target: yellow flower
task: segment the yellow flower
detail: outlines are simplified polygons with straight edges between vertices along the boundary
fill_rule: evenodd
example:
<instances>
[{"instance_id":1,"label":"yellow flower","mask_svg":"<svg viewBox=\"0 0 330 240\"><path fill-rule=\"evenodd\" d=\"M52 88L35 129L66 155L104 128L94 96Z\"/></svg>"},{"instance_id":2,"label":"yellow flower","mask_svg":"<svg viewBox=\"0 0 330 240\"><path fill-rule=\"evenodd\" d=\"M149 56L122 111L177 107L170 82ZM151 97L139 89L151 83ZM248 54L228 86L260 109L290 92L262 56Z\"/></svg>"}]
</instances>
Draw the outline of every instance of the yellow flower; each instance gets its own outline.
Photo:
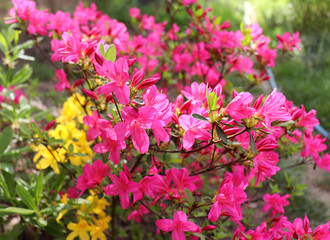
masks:
<instances>
[{"instance_id":1,"label":"yellow flower","mask_svg":"<svg viewBox=\"0 0 330 240\"><path fill-rule=\"evenodd\" d=\"M56 220L57 223L60 223L60 220L63 218L64 214L65 214L69 211L67 210L62 210L57 217Z\"/></svg>"},{"instance_id":2,"label":"yellow flower","mask_svg":"<svg viewBox=\"0 0 330 240\"><path fill-rule=\"evenodd\" d=\"M55 174L59 174L59 169L58 162L62 163L66 163L66 159L65 155L66 151L62 148L54 150L48 148L43 145L38 145L36 149L37 149L38 152L33 159L34 162L38 162L36 165L37 169L41 169L40 170L48 168L49 166L54 169Z\"/></svg>"},{"instance_id":3,"label":"yellow flower","mask_svg":"<svg viewBox=\"0 0 330 240\"><path fill-rule=\"evenodd\" d=\"M104 211L106 208L106 207L110 206L110 205L105 198L98 199L98 197L96 196L90 196L86 199L91 202L93 207L90 213L93 213L98 215L102 217L106 215Z\"/></svg>"},{"instance_id":4,"label":"yellow flower","mask_svg":"<svg viewBox=\"0 0 330 240\"><path fill-rule=\"evenodd\" d=\"M72 230L74 232L72 232L67 236L66 240L73 240L74 238L79 236L80 240L89 240L90 238L88 234L88 231L90 231L94 228L90 227L87 221L83 219L79 219L81 220L76 224L71 222L68 225L68 229Z\"/></svg>"},{"instance_id":5,"label":"yellow flower","mask_svg":"<svg viewBox=\"0 0 330 240\"><path fill-rule=\"evenodd\" d=\"M69 194L66 193L62 195L61 199L61 203L66 204L68 203L67 199L67 195Z\"/></svg>"},{"instance_id":6,"label":"yellow flower","mask_svg":"<svg viewBox=\"0 0 330 240\"><path fill-rule=\"evenodd\" d=\"M93 223L92 228L92 229L90 233L92 237L92 240L96 240L98 239L102 240L106 240L106 236L103 232L109 228L108 224L111 220L111 217L109 216L106 217L99 219L97 219L93 218L94 225Z\"/></svg>"}]
</instances>

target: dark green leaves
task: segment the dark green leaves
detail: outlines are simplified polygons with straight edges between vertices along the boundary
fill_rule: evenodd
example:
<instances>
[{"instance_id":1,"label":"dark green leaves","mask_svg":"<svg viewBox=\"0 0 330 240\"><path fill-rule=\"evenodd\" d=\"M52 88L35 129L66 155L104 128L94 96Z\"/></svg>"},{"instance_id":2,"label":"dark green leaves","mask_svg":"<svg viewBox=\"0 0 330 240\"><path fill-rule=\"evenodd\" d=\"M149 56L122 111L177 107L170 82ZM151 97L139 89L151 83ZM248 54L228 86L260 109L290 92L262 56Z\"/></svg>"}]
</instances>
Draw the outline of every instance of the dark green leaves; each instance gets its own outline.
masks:
<instances>
[{"instance_id":1,"label":"dark green leaves","mask_svg":"<svg viewBox=\"0 0 330 240\"><path fill-rule=\"evenodd\" d=\"M253 137L252 133L250 133L250 145L251 149L254 154L258 154L256 145Z\"/></svg>"},{"instance_id":2,"label":"dark green leaves","mask_svg":"<svg viewBox=\"0 0 330 240\"><path fill-rule=\"evenodd\" d=\"M30 215L35 213L35 210L22 208L14 207L7 207L9 208L0 209L0 213L4 213L24 215Z\"/></svg>"},{"instance_id":3,"label":"dark green leaves","mask_svg":"<svg viewBox=\"0 0 330 240\"><path fill-rule=\"evenodd\" d=\"M193 112L192 117L198 120L204 121L208 121L208 119L201 115L194 113Z\"/></svg>"},{"instance_id":4,"label":"dark green leaves","mask_svg":"<svg viewBox=\"0 0 330 240\"><path fill-rule=\"evenodd\" d=\"M7 126L2 132L0 136L0 155L3 155L5 151L10 144L12 139L13 134L13 130L12 130L11 126Z\"/></svg>"},{"instance_id":5,"label":"dark green leaves","mask_svg":"<svg viewBox=\"0 0 330 240\"><path fill-rule=\"evenodd\" d=\"M28 80L31 76L32 74L32 70L30 66L29 65L25 65L25 67L24 67L17 72L15 74L11 82L12 85L18 85L23 83Z\"/></svg>"},{"instance_id":6,"label":"dark green leaves","mask_svg":"<svg viewBox=\"0 0 330 240\"><path fill-rule=\"evenodd\" d=\"M35 190L35 194L36 204L38 206L43 194L44 182L44 174L41 172L40 172L37 178L36 186Z\"/></svg>"},{"instance_id":7,"label":"dark green leaves","mask_svg":"<svg viewBox=\"0 0 330 240\"><path fill-rule=\"evenodd\" d=\"M222 128L217 125L215 125L215 129L218 136L222 141L227 142L228 140L227 136L223 130Z\"/></svg>"},{"instance_id":8,"label":"dark green leaves","mask_svg":"<svg viewBox=\"0 0 330 240\"><path fill-rule=\"evenodd\" d=\"M29 192L22 186L21 185L17 185L16 187L16 191L17 195L21 198L22 202L30 209L32 209L36 210L37 208L33 198Z\"/></svg>"}]
</instances>

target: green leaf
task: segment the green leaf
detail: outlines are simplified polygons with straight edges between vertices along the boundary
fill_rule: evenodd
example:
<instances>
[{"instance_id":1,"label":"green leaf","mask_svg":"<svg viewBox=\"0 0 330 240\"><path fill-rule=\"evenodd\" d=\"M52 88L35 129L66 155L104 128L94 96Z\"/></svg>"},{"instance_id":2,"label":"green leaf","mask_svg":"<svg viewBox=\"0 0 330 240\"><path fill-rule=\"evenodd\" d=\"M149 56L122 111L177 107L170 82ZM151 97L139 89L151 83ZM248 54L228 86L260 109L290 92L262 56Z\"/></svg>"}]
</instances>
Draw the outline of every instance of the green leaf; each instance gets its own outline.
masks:
<instances>
[{"instance_id":1,"label":"green leaf","mask_svg":"<svg viewBox=\"0 0 330 240\"><path fill-rule=\"evenodd\" d=\"M7 126L2 132L0 136L0 155L4 155L3 154L7 148L10 144L12 140L13 135L13 131L11 127L12 126Z\"/></svg>"},{"instance_id":2,"label":"green leaf","mask_svg":"<svg viewBox=\"0 0 330 240\"><path fill-rule=\"evenodd\" d=\"M218 98L215 92L211 92L207 97L208 105L210 113L211 112L215 110L217 110L217 106Z\"/></svg>"},{"instance_id":3,"label":"green leaf","mask_svg":"<svg viewBox=\"0 0 330 240\"><path fill-rule=\"evenodd\" d=\"M41 227L46 227L48 223L47 220L43 219L45 218L40 218L38 219L37 220L37 224Z\"/></svg>"},{"instance_id":4,"label":"green leaf","mask_svg":"<svg viewBox=\"0 0 330 240\"><path fill-rule=\"evenodd\" d=\"M32 73L32 69L29 65L25 65L21 70L15 73L11 82L12 85L16 85L24 83L27 80L31 77Z\"/></svg>"},{"instance_id":5,"label":"green leaf","mask_svg":"<svg viewBox=\"0 0 330 240\"><path fill-rule=\"evenodd\" d=\"M44 182L44 176L43 172L40 172L37 178L36 182L35 197L36 201L36 205L38 206L43 194Z\"/></svg>"},{"instance_id":6,"label":"green leaf","mask_svg":"<svg viewBox=\"0 0 330 240\"><path fill-rule=\"evenodd\" d=\"M4 177L1 172L0 170L0 185L4 191L4 192L9 199L11 196L8 186Z\"/></svg>"},{"instance_id":7,"label":"green leaf","mask_svg":"<svg viewBox=\"0 0 330 240\"><path fill-rule=\"evenodd\" d=\"M16 46L11 49L12 52L19 52L23 50L28 49L34 46L35 44L34 40L30 40L23 42L23 43ZM42 37L38 37L37 40L37 42L39 42L43 39Z\"/></svg>"},{"instance_id":8,"label":"green leaf","mask_svg":"<svg viewBox=\"0 0 330 240\"><path fill-rule=\"evenodd\" d=\"M104 47L104 45L102 44L100 44L100 52L103 57L105 56Z\"/></svg>"},{"instance_id":9,"label":"green leaf","mask_svg":"<svg viewBox=\"0 0 330 240\"><path fill-rule=\"evenodd\" d=\"M66 179L65 176L65 170L64 172L62 168L59 175L58 174L55 180L51 182L52 184L50 188L50 189L54 190L54 194L52 195L56 196L56 195L62 187L63 184Z\"/></svg>"},{"instance_id":10,"label":"green leaf","mask_svg":"<svg viewBox=\"0 0 330 240\"><path fill-rule=\"evenodd\" d=\"M36 210L37 207L36 206L33 198L29 192L22 186L21 185L17 185L16 188L17 195L20 197L23 202L28 208Z\"/></svg>"},{"instance_id":11,"label":"green leaf","mask_svg":"<svg viewBox=\"0 0 330 240\"><path fill-rule=\"evenodd\" d=\"M9 150L9 151L2 155L5 156L15 157L15 155L19 155L25 152L27 152L31 150L32 149L28 146L26 146L26 147L14 149Z\"/></svg>"},{"instance_id":12,"label":"green leaf","mask_svg":"<svg viewBox=\"0 0 330 240\"><path fill-rule=\"evenodd\" d=\"M13 164L8 162L0 162L0 170L2 170L12 174L14 174L14 171Z\"/></svg>"},{"instance_id":13,"label":"green leaf","mask_svg":"<svg viewBox=\"0 0 330 240\"><path fill-rule=\"evenodd\" d=\"M2 33L0 33L0 48L3 53L6 53L8 49L8 44L6 39Z\"/></svg>"},{"instance_id":14,"label":"green leaf","mask_svg":"<svg viewBox=\"0 0 330 240\"><path fill-rule=\"evenodd\" d=\"M199 9L195 12L195 16L197 17L201 17L204 12L204 9L201 8Z\"/></svg>"},{"instance_id":15,"label":"green leaf","mask_svg":"<svg viewBox=\"0 0 330 240\"><path fill-rule=\"evenodd\" d=\"M83 157L87 156L87 155L80 152L76 152L78 153L74 153L74 156Z\"/></svg>"},{"instance_id":16,"label":"green leaf","mask_svg":"<svg viewBox=\"0 0 330 240\"><path fill-rule=\"evenodd\" d=\"M191 192L189 189L185 188L184 191L189 204L195 203L193 202L195 201Z\"/></svg>"},{"instance_id":17,"label":"green leaf","mask_svg":"<svg viewBox=\"0 0 330 240\"><path fill-rule=\"evenodd\" d=\"M8 190L11 196L14 196L15 194L15 188L14 175L8 172L4 172L4 171L2 172L7 188L8 186Z\"/></svg>"},{"instance_id":18,"label":"green leaf","mask_svg":"<svg viewBox=\"0 0 330 240\"><path fill-rule=\"evenodd\" d=\"M38 125L34 122L31 122L31 126L34 133L38 134L39 137L41 135L40 132Z\"/></svg>"},{"instance_id":19,"label":"green leaf","mask_svg":"<svg viewBox=\"0 0 330 240\"><path fill-rule=\"evenodd\" d=\"M116 58L116 48L114 44L111 44L107 50L105 56L103 57L107 60L112 61L110 62L115 62Z\"/></svg>"},{"instance_id":20,"label":"green leaf","mask_svg":"<svg viewBox=\"0 0 330 240\"><path fill-rule=\"evenodd\" d=\"M288 121L282 122L276 121L271 124L271 126L279 126L284 127L289 126L295 124L295 121L290 120Z\"/></svg>"},{"instance_id":21,"label":"green leaf","mask_svg":"<svg viewBox=\"0 0 330 240\"><path fill-rule=\"evenodd\" d=\"M219 16L215 19L214 24L216 26L220 25L221 21L221 17Z\"/></svg>"},{"instance_id":22,"label":"green leaf","mask_svg":"<svg viewBox=\"0 0 330 240\"><path fill-rule=\"evenodd\" d=\"M217 125L215 125L215 129L218 136L222 141L227 142L228 140L227 136L223 130L222 128Z\"/></svg>"},{"instance_id":23,"label":"green leaf","mask_svg":"<svg viewBox=\"0 0 330 240\"><path fill-rule=\"evenodd\" d=\"M37 114L33 116L33 119L38 122L41 120L46 118L49 113L48 111L42 111Z\"/></svg>"},{"instance_id":24,"label":"green leaf","mask_svg":"<svg viewBox=\"0 0 330 240\"><path fill-rule=\"evenodd\" d=\"M256 146L252 133L250 133L250 145L251 149L254 154L258 154Z\"/></svg>"},{"instance_id":25,"label":"green leaf","mask_svg":"<svg viewBox=\"0 0 330 240\"><path fill-rule=\"evenodd\" d=\"M74 147L72 143L68 146L68 152L71 153L74 151Z\"/></svg>"},{"instance_id":26,"label":"green leaf","mask_svg":"<svg viewBox=\"0 0 330 240\"><path fill-rule=\"evenodd\" d=\"M0 85L3 85L1 86L7 87L7 76L3 68L1 66L0 68Z\"/></svg>"},{"instance_id":27,"label":"green leaf","mask_svg":"<svg viewBox=\"0 0 330 240\"><path fill-rule=\"evenodd\" d=\"M21 133L22 133L27 136L30 137L32 134L30 129L24 124L21 124L19 125L20 129Z\"/></svg>"},{"instance_id":28,"label":"green leaf","mask_svg":"<svg viewBox=\"0 0 330 240\"><path fill-rule=\"evenodd\" d=\"M21 208L15 207L10 207L6 208L0 209L0 213L9 213L23 215L30 215L35 213L37 211L30 209Z\"/></svg>"},{"instance_id":29,"label":"green leaf","mask_svg":"<svg viewBox=\"0 0 330 240\"><path fill-rule=\"evenodd\" d=\"M208 119L201 115L194 113L193 112L192 117L198 120L204 121L208 121Z\"/></svg>"}]
</instances>

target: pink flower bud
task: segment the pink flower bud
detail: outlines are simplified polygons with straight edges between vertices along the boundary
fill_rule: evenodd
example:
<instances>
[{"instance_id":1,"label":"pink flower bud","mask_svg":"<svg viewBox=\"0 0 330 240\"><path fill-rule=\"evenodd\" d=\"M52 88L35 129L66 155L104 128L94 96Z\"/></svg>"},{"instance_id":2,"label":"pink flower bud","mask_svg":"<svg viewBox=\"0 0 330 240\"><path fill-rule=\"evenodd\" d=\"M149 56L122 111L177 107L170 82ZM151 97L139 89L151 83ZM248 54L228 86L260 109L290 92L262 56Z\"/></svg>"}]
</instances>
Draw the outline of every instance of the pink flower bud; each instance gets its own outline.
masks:
<instances>
[{"instance_id":1,"label":"pink flower bud","mask_svg":"<svg viewBox=\"0 0 330 240\"><path fill-rule=\"evenodd\" d=\"M139 83L136 87L137 90L139 90L143 88L147 88L154 85L160 78L161 77L154 77L156 78L152 78L146 79Z\"/></svg>"},{"instance_id":2,"label":"pink flower bud","mask_svg":"<svg viewBox=\"0 0 330 240\"><path fill-rule=\"evenodd\" d=\"M213 225L208 225L204 227L203 226L202 231L210 231L216 229L217 227Z\"/></svg>"},{"instance_id":3,"label":"pink flower bud","mask_svg":"<svg viewBox=\"0 0 330 240\"><path fill-rule=\"evenodd\" d=\"M50 130L49 129L53 127L56 122L55 118L54 120L50 121L46 126L44 129L46 131Z\"/></svg>"},{"instance_id":4,"label":"pink flower bud","mask_svg":"<svg viewBox=\"0 0 330 240\"><path fill-rule=\"evenodd\" d=\"M131 86L135 86L142 80L144 72L144 69L140 69L142 70L137 71L132 78L131 85Z\"/></svg>"},{"instance_id":5,"label":"pink flower bud","mask_svg":"<svg viewBox=\"0 0 330 240\"><path fill-rule=\"evenodd\" d=\"M74 83L74 87L77 87L83 84L85 80L86 79L80 79L78 80Z\"/></svg>"},{"instance_id":6,"label":"pink flower bud","mask_svg":"<svg viewBox=\"0 0 330 240\"><path fill-rule=\"evenodd\" d=\"M130 67L136 62L136 58L131 58L133 59L127 59L128 68L129 67Z\"/></svg>"},{"instance_id":7,"label":"pink flower bud","mask_svg":"<svg viewBox=\"0 0 330 240\"><path fill-rule=\"evenodd\" d=\"M88 96L96 100L99 100L99 98L97 94L90 90L84 89L82 89L82 90L86 96Z\"/></svg>"}]
</instances>

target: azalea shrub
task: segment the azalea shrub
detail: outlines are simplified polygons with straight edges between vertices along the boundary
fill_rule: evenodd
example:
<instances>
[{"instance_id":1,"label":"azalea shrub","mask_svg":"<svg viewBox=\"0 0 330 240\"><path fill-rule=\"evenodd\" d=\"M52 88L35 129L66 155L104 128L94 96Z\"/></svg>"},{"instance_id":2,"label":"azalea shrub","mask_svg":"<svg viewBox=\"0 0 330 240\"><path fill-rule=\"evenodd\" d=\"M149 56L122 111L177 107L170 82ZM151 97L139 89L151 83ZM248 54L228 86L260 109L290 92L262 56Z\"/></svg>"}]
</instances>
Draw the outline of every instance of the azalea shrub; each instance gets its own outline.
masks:
<instances>
[{"instance_id":1,"label":"azalea shrub","mask_svg":"<svg viewBox=\"0 0 330 240\"><path fill-rule=\"evenodd\" d=\"M299 33L285 33L277 37L278 43L263 35L263 29L257 24L247 26L242 24L240 30L231 29L230 23L210 15L210 9L204 9L194 0L177 0L168 5L169 22L157 22L154 17L143 14L135 7L129 11L133 28L129 31L125 25L98 10L95 4L86 7L80 2L73 14L60 11L54 13L36 8L36 2L29 0L14 0L5 23L10 24L10 34L0 35L1 50L8 53L5 59L16 58L1 69L0 113L2 117L0 143L1 166L0 183L0 204L1 224L12 230L2 229L7 237L16 238L32 232L33 236L61 239L84 239L198 239L330 239L330 222L311 228L308 216L290 221L285 214L285 207L290 204L290 197L301 194L297 185L280 190L272 178L280 171L306 164L330 171L330 156L326 149L325 138L313 132L313 127L319 124L315 110L306 111L303 105L296 106L275 88L270 94L254 96L249 90L270 79L265 69L275 67L277 55L299 50ZM53 90L68 97L56 116L31 106L23 84L30 78L32 70L27 66L17 71L13 62L20 58L33 60L16 46L30 47L35 46L55 70L56 85ZM50 38L52 51L50 56L38 45L42 38ZM186 15L187 25L179 27L174 21L177 13ZM293 156L281 169L279 154L286 151ZM26 33L30 39L27 44L18 45L20 31ZM265 217L261 222L251 222L254 214ZM13 218L20 223L13 226Z\"/></svg>"}]
</instances>

